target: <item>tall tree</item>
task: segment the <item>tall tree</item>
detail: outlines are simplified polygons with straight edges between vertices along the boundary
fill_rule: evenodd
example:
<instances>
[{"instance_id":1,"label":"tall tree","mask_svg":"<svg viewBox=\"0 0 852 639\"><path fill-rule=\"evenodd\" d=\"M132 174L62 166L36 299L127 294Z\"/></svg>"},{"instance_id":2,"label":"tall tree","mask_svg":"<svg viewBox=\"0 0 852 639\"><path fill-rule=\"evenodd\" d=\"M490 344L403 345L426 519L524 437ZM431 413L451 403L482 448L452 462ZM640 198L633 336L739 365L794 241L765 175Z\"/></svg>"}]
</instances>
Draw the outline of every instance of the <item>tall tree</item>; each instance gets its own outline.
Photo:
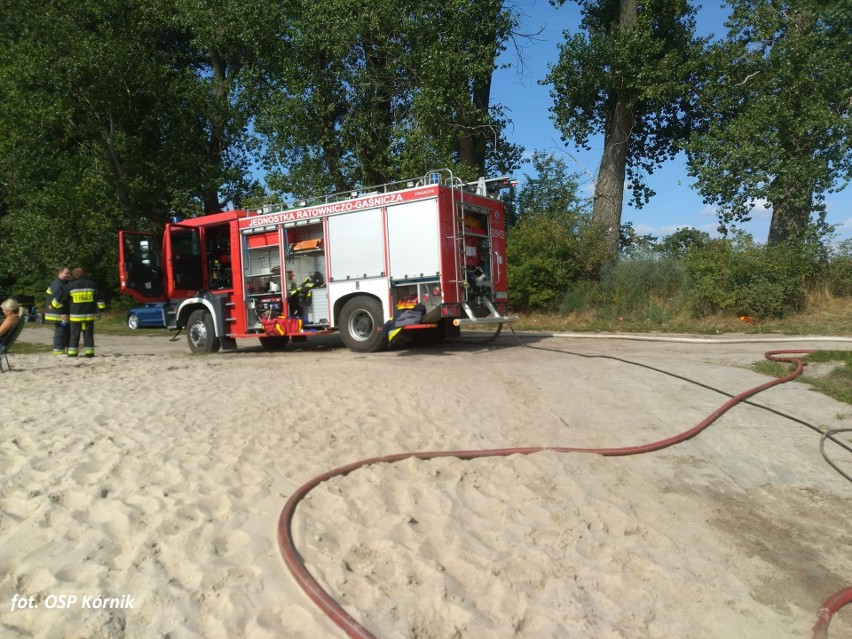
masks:
<instances>
[{"instance_id":1,"label":"tall tree","mask_svg":"<svg viewBox=\"0 0 852 639\"><path fill-rule=\"evenodd\" d=\"M418 146L435 145L437 154L449 165L454 165L468 177L509 172L517 168L519 149L508 143L503 134L507 123L502 105L494 105L491 101L492 80L498 55L504 50L508 39L515 35L518 19L513 8L502 0L437 0L420 6L417 19L410 24L413 57L407 73L414 81L410 89L414 95L412 120L415 144L409 149L409 155L416 155Z\"/></svg>"},{"instance_id":2,"label":"tall tree","mask_svg":"<svg viewBox=\"0 0 852 639\"><path fill-rule=\"evenodd\" d=\"M251 121L272 75L280 71L277 53L287 35L286 4L272 0L221 0L202 2L195 0L158 0L142 4L157 6L156 22L177 36L175 43L184 50L183 67L171 67L182 81L179 89L184 100L180 115L184 119L189 119L193 128L189 132L195 159L189 166L198 169L193 178L205 213L217 212L229 204L237 204L255 188L251 174L257 142L251 131Z\"/></svg>"},{"instance_id":3,"label":"tall tree","mask_svg":"<svg viewBox=\"0 0 852 639\"><path fill-rule=\"evenodd\" d=\"M314 0L294 4L291 38L286 53L291 57L274 93L260 111L255 128L265 136L267 180L275 189L296 194L348 189L408 177L436 167L450 167L469 180L492 168L515 169L520 152L503 137L505 122L499 107L491 104L490 85L496 59L515 21L499 0L428 0L422 3L411 0ZM328 21L328 15L346 16L345 20Z\"/></svg>"},{"instance_id":4,"label":"tall tree","mask_svg":"<svg viewBox=\"0 0 852 639\"><path fill-rule=\"evenodd\" d=\"M29 277L16 272L25 261L32 279L51 277L59 260L86 264L102 282L114 281L115 233L119 227L161 224L173 210L189 213L220 210L227 200L237 200L251 189L246 142L248 119L239 73L251 68L264 41L248 28L269 23L249 1L219 2L214 12L201 13L198 4L174 0L51 0L44 2L21 0L0 5L0 124L0 188L6 213L0 220L0 233L8 243L0 253L0 278Z\"/></svg>"},{"instance_id":5,"label":"tall tree","mask_svg":"<svg viewBox=\"0 0 852 639\"><path fill-rule=\"evenodd\" d=\"M654 194L644 181L645 176L674 156L688 130L690 100L697 60L703 44L695 35L694 10L687 0L576 0L582 9L581 34L566 33L559 57L545 81L553 85L554 104L551 111L564 141L589 149L590 136L603 134L604 146L595 186L593 218L607 229L608 249L612 259L617 258L625 178L631 191L634 205L640 208ZM561 6L566 0L555 0Z\"/></svg>"},{"instance_id":6,"label":"tall tree","mask_svg":"<svg viewBox=\"0 0 852 639\"><path fill-rule=\"evenodd\" d=\"M723 230L728 223L749 220L749 213L756 200L764 200L773 211L768 240L771 245L808 235L810 229L819 232L824 214L824 195L845 185L852 176L852 117L852 77L848 71L852 53L852 14L847 3L837 4L828 0L732 0L727 39L712 46L708 60L708 73L701 92L702 124L689 143L689 169L706 201L720 207L719 217Z\"/></svg>"}]
</instances>

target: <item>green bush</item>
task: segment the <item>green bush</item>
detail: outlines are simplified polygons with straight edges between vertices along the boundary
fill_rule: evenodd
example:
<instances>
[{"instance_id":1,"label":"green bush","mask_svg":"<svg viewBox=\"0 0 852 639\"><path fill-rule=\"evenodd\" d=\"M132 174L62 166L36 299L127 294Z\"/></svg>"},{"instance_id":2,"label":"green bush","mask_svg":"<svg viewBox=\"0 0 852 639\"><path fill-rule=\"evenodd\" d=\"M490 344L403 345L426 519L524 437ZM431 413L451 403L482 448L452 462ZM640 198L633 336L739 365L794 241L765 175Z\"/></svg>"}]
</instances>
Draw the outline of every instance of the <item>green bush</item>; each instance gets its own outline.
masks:
<instances>
[{"instance_id":1,"label":"green bush","mask_svg":"<svg viewBox=\"0 0 852 639\"><path fill-rule=\"evenodd\" d=\"M565 314L585 311L598 308L604 305L602 288L599 281L584 280L580 280L569 284L568 288L563 297L560 308L560 312Z\"/></svg>"},{"instance_id":2,"label":"green bush","mask_svg":"<svg viewBox=\"0 0 852 639\"><path fill-rule=\"evenodd\" d=\"M852 297L852 257L835 257L831 261L826 278L829 290L832 295L840 297Z\"/></svg>"},{"instance_id":3,"label":"green bush","mask_svg":"<svg viewBox=\"0 0 852 639\"><path fill-rule=\"evenodd\" d=\"M816 280L822 269L821 251L819 246L811 247L805 244L790 242L772 246L755 244L749 236L741 236L733 240L713 240L688 252L685 257L689 309L697 317L720 311L724 311L756 317L779 317L801 308L808 286Z\"/></svg>"},{"instance_id":4,"label":"green bush","mask_svg":"<svg viewBox=\"0 0 852 639\"><path fill-rule=\"evenodd\" d=\"M565 313L595 310L601 319L610 319L627 316L657 324L669 319L678 313L683 304L684 275L683 260L678 258L645 256L626 259L606 269L598 281L579 281L572 284L563 298L561 310Z\"/></svg>"},{"instance_id":5,"label":"green bush","mask_svg":"<svg viewBox=\"0 0 852 639\"><path fill-rule=\"evenodd\" d=\"M683 277L682 260L674 258L664 258L642 257L622 261L606 272L602 282L609 295L610 304L619 315L632 314L646 314L652 306L671 306L674 299L679 299L683 286Z\"/></svg>"},{"instance_id":6,"label":"green bush","mask_svg":"<svg viewBox=\"0 0 852 639\"><path fill-rule=\"evenodd\" d=\"M623 317L659 325L686 311L696 318L721 312L758 318L779 317L802 308L807 291L822 278L831 277L837 291L844 285L852 289L852 258L836 258L827 270L823 248L818 244L790 242L774 246L758 245L747 235L739 235L731 239L702 239L681 250L657 251L653 254L625 259L604 270L598 280L583 279L572 282L562 299L561 311L565 313L595 311L599 319L608 320Z\"/></svg>"},{"instance_id":7,"label":"green bush","mask_svg":"<svg viewBox=\"0 0 852 639\"><path fill-rule=\"evenodd\" d=\"M531 160L537 176L527 179L517 195L518 216L507 232L507 253L509 284L513 303L518 307L554 310L573 282L597 278L607 258L604 231L592 223L589 202L578 196L579 187L578 176L569 172L564 160L537 151Z\"/></svg>"},{"instance_id":8,"label":"green bush","mask_svg":"<svg viewBox=\"0 0 852 639\"><path fill-rule=\"evenodd\" d=\"M514 304L522 308L551 309L562 301L563 296L573 282L595 277L602 267L606 258L604 234L584 218L570 215L556 216L540 215L522 219L507 235L507 255L510 290Z\"/></svg>"},{"instance_id":9,"label":"green bush","mask_svg":"<svg viewBox=\"0 0 852 639\"><path fill-rule=\"evenodd\" d=\"M852 297L852 240L845 240L835 247L825 274L825 281L831 294L835 296L844 297Z\"/></svg>"}]
</instances>

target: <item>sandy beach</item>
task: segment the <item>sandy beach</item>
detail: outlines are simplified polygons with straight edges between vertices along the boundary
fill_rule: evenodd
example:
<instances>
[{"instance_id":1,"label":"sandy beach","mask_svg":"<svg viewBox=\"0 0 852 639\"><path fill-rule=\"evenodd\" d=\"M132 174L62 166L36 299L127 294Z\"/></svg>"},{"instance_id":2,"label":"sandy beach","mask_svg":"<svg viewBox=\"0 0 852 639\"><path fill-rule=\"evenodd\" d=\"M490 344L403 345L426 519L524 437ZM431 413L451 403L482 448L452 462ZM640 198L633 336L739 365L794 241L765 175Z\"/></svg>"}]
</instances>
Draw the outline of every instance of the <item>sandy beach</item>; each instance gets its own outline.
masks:
<instances>
[{"instance_id":1,"label":"sandy beach","mask_svg":"<svg viewBox=\"0 0 852 639\"><path fill-rule=\"evenodd\" d=\"M360 356L330 337L270 354L250 345L236 352L192 357L183 338L172 342L164 330L136 336L96 335L97 358L81 361L47 354L11 354L12 371L0 376L0 636L56 639L139 638L201 639L346 637L299 588L282 560L277 541L277 519L290 494L317 474L361 459L403 452L544 446L611 447L638 445L666 438L693 426L735 394L767 381L746 367L772 349L850 349L847 341L700 344L504 334L490 345L462 343ZM299 552L311 573L346 611L378 638L472 638L767 639L810 638L820 604L852 582L852 487L820 454L819 435L791 417L822 429L850 427L852 408L792 382L771 389L732 409L698 436L665 450L625 458L553 451L465 461L449 458L373 465L321 484L301 502L292 525ZM830 638L852 637L852 611L848 605L831 622ZM50 343L49 329L27 326L20 341ZM850 454L829 444L827 454L852 474Z\"/></svg>"}]
</instances>

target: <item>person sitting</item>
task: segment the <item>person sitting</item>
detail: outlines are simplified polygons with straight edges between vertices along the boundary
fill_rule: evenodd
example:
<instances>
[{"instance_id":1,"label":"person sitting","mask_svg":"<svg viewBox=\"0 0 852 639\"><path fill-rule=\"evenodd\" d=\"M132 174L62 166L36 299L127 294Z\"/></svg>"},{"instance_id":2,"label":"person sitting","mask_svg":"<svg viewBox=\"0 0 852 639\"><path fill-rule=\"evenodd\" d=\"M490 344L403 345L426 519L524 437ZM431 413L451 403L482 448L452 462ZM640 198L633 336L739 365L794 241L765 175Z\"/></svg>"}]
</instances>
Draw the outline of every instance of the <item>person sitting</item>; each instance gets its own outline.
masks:
<instances>
[{"instance_id":1,"label":"person sitting","mask_svg":"<svg viewBox=\"0 0 852 639\"><path fill-rule=\"evenodd\" d=\"M9 298L2 302L3 319L0 323L0 344L1 346L12 333L14 328L22 319L23 309L16 300Z\"/></svg>"}]
</instances>

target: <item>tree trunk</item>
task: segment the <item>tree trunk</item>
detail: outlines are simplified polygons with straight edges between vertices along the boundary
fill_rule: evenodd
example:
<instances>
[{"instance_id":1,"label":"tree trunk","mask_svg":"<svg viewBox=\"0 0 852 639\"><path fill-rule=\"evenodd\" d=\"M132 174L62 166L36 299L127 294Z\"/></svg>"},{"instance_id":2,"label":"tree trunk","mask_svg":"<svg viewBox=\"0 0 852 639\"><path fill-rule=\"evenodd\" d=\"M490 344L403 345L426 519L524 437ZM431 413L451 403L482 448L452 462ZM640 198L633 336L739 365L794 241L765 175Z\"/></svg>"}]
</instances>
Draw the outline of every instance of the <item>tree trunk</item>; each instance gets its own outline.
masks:
<instances>
[{"instance_id":1,"label":"tree trunk","mask_svg":"<svg viewBox=\"0 0 852 639\"><path fill-rule=\"evenodd\" d=\"M483 174L479 168L484 162L484 153L481 158L476 143L479 132L474 130L463 117L459 117L459 124L458 151L460 163L473 168L477 168L479 176Z\"/></svg>"},{"instance_id":2,"label":"tree trunk","mask_svg":"<svg viewBox=\"0 0 852 639\"><path fill-rule=\"evenodd\" d=\"M773 190L780 194L772 200L773 211L769 230L768 245L776 245L799 236L806 230L809 224L813 207L813 196L812 189L808 188L798 189L789 185L784 186L779 185L777 176L773 181ZM800 193L805 193L804 197Z\"/></svg>"},{"instance_id":3,"label":"tree trunk","mask_svg":"<svg viewBox=\"0 0 852 639\"><path fill-rule=\"evenodd\" d=\"M472 114L470 118L465 117L466 108L460 109L459 120L458 154L460 162L476 170L476 175L484 177L486 170L486 159L489 137L494 135L493 129L486 124L490 122L489 114L494 63L499 53L497 24L504 5L500 2L492 3L492 13L487 14L493 28L484 36L490 49L490 64L488 70L484 70L470 79L471 88L469 109Z\"/></svg>"},{"instance_id":4,"label":"tree trunk","mask_svg":"<svg viewBox=\"0 0 852 639\"><path fill-rule=\"evenodd\" d=\"M222 210L219 194L225 133L225 121L220 110L216 109L211 117L210 128L210 133L207 143L207 160L206 167L202 169L202 193L203 209L205 214L216 213ZM220 105L226 104L228 98L226 80L226 62L217 50L210 50L210 59L216 98Z\"/></svg>"},{"instance_id":5,"label":"tree trunk","mask_svg":"<svg viewBox=\"0 0 852 639\"><path fill-rule=\"evenodd\" d=\"M604 148L595 189L593 209L593 220L606 229L607 249L611 258L616 260L619 248L620 228L629 137L634 121L632 110L620 97L608 118L605 135Z\"/></svg>"},{"instance_id":6,"label":"tree trunk","mask_svg":"<svg viewBox=\"0 0 852 639\"><path fill-rule=\"evenodd\" d=\"M789 126L783 123L778 127L778 135L781 142L781 152L782 162L769 186L767 198L770 202L773 210L768 237L768 245L775 245L800 236L807 230L813 209L813 183L793 168L805 164L808 158L813 156L817 151L811 147L810 140L799 135Z\"/></svg>"},{"instance_id":7,"label":"tree trunk","mask_svg":"<svg viewBox=\"0 0 852 639\"><path fill-rule=\"evenodd\" d=\"M460 134L458 142L459 159L461 163L476 169L476 175L481 176L485 175L487 148L487 135L493 135L491 128L482 128L482 124L471 126L470 120L464 117L464 108L462 108L460 116ZM492 78L490 74L473 78L473 89L471 95L471 103L474 123L484 123L488 121Z\"/></svg>"},{"instance_id":8,"label":"tree trunk","mask_svg":"<svg viewBox=\"0 0 852 639\"><path fill-rule=\"evenodd\" d=\"M116 145L114 120L111 112L107 117L103 125L104 131L103 136L99 141L102 145L109 165L113 173L116 195L124 210L124 215L129 215L135 213L129 192L127 188L128 176L121 163Z\"/></svg>"},{"instance_id":9,"label":"tree trunk","mask_svg":"<svg viewBox=\"0 0 852 639\"><path fill-rule=\"evenodd\" d=\"M364 156L360 158L363 169L363 186L383 184L391 180L390 166L391 134L393 127L392 103L390 94L392 84L386 54L373 40L372 36L368 33L363 36L364 63L368 76L372 81L364 90L369 93L369 103L374 125L362 147Z\"/></svg>"},{"instance_id":10,"label":"tree trunk","mask_svg":"<svg viewBox=\"0 0 852 639\"><path fill-rule=\"evenodd\" d=\"M617 259L619 247L620 227L627 160L630 138L635 121L632 103L626 95L613 94L611 98L611 110L608 114L605 131L604 148L595 189L593 208L593 220L606 229L607 249L611 259ZM619 30L635 26L637 19L637 0L620 0Z\"/></svg>"}]
</instances>

